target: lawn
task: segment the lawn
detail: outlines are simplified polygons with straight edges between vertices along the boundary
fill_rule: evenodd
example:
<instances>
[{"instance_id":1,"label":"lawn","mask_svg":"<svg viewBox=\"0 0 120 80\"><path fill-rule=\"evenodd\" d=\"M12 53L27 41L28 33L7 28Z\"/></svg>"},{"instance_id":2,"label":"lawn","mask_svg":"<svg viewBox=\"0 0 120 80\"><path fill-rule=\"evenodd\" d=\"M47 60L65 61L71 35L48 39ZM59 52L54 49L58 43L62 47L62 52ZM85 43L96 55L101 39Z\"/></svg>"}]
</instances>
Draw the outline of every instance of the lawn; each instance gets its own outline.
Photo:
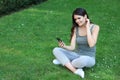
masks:
<instances>
[{"instance_id":1,"label":"lawn","mask_svg":"<svg viewBox=\"0 0 120 80\"><path fill-rule=\"evenodd\" d=\"M91 20L100 26L100 31L98 40L97 45L96 61L96 65L94 67L90 68L85 68L85 76L84 80L119 80L120 78L120 45L119 47L120 41L120 21L119 23L120 18L119 13L120 15L119 7L120 9L119 0L90 0L92 1L84 0L49 0L41 4L32 6L31 7L5 16L0 18L0 80L81 80L80 76L75 75L68 70L62 66L59 66L53 65L52 61L54 58L52 51L54 47L58 46L55 38L58 37L62 38L65 43L69 44L70 33L70 29L72 24L71 17L72 11L77 7L82 7L86 9L87 10Z\"/></svg>"}]
</instances>

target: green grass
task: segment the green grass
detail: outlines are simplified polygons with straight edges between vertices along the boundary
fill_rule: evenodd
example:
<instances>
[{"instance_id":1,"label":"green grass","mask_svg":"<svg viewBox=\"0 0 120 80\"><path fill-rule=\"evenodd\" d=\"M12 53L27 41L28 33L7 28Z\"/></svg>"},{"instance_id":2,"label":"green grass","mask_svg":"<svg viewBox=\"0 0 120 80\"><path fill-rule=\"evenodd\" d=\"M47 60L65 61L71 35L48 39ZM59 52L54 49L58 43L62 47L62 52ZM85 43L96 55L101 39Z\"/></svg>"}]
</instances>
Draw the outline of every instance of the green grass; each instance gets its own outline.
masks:
<instances>
[{"instance_id":1,"label":"green grass","mask_svg":"<svg viewBox=\"0 0 120 80\"><path fill-rule=\"evenodd\" d=\"M120 25L119 20L120 20L119 16L120 12L119 9L120 5L119 4L119 0L94 0L90 1L86 0L49 0L39 5L30 7L29 9L25 9L21 11L0 18L0 80L81 80L80 76L75 75L65 68L61 66L57 66L52 64L52 59L53 61L54 57L52 53L53 48L57 46L57 42L55 38L57 37L57 36L62 38L66 44L69 44L70 30L72 24L71 21L71 15L73 10L77 7L82 7L86 9L92 21L100 26L100 32L97 44L96 64L93 68L87 69L89 68L85 68L85 79L83 80L119 80L120 78L120 53L119 55L120 49L119 43L120 39L119 35L120 33Z\"/></svg>"}]
</instances>

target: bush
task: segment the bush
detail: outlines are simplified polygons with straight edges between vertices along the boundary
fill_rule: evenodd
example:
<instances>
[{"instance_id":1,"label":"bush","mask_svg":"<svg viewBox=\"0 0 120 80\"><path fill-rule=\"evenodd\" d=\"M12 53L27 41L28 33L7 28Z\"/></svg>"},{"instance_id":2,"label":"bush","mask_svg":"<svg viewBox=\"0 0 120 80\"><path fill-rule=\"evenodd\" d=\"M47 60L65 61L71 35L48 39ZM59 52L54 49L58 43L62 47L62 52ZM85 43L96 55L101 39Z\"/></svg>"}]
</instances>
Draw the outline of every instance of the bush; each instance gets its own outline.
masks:
<instances>
[{"instance_id":1,"label":"bush","mask_svg":"<svg viewBox=\"0 0 120 80\"><path fill-rule=\"evenodd\" d=\"M36 4L40 3L44 1L47 1L45 0L1 0L0 3L0 15L6 14L12 11L15 11L21 8L24 8L32 4Z\"/></svg>"}]
</instances>

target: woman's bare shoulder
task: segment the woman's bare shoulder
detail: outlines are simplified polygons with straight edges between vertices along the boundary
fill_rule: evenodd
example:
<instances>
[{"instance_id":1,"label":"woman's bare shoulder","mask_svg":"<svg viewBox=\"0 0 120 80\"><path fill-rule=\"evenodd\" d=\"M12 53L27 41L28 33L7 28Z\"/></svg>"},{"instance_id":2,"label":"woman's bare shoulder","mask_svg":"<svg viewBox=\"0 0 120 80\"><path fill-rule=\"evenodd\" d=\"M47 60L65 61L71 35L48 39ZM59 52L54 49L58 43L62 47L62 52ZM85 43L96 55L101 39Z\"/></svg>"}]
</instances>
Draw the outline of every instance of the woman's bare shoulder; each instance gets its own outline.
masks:
<instances>
[{"instance_id":1,"label":"woman's bare shoulder","mask_svg":"<svg viewBox=\"0 0 120 80\"><path fill-rule=\"evenodd\" d=\"M100 29L99 25L95 24L93 24L94 26L95 31L96 29L99 30Z\"/></svg>"}]
</instances>

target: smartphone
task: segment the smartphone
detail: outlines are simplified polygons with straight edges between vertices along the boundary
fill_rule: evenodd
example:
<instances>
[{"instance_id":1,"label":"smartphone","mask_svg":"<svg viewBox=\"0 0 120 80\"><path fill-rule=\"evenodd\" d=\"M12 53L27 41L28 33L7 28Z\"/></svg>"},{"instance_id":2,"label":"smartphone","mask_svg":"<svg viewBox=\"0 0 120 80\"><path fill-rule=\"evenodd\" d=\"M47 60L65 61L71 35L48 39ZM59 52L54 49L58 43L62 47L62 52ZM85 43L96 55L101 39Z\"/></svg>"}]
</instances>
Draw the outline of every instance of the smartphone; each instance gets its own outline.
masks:
<instances>
[{"instance_id":1,"label":"smartphone","mask_svg":"<svg viewBox=\"0 0 120 80\"><path fill-rule=\"evenodd\" d=\"M58 38L56 38L58 42L62 42L62 40L61 39L57 37Z\"/></svg>"}]
</instances>

